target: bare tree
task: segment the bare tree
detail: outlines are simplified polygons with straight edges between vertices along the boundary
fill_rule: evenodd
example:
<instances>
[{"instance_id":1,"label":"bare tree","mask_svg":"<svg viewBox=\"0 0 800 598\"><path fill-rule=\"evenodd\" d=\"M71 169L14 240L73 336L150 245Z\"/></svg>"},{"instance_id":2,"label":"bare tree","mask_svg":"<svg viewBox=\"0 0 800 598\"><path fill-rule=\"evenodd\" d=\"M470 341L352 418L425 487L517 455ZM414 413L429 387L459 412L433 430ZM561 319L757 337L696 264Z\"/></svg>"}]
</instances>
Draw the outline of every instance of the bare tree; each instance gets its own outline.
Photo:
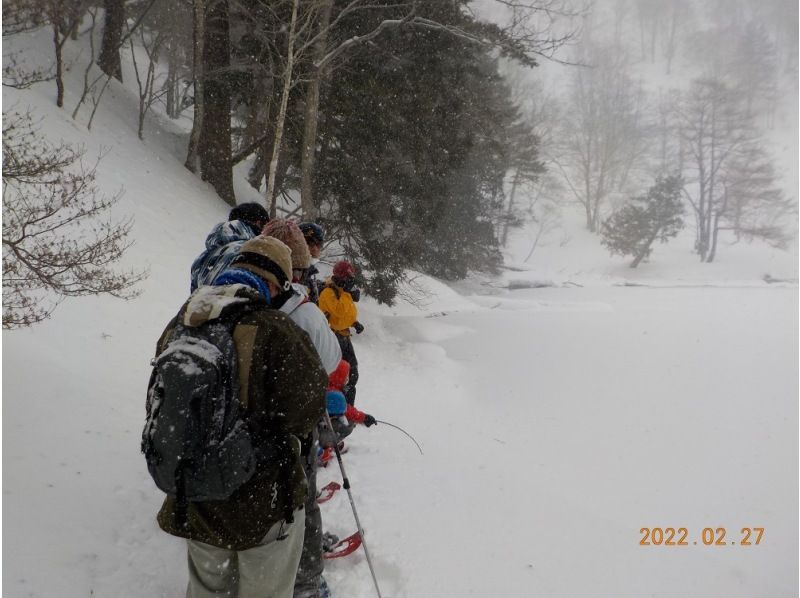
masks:
<instances>
[{"instance_id":1,"label":"bare tree","mask_svg":"<svg viewBox=\"0 0 800 598\"><path fill-rule=\"evenodd\" d=\"M89 98L92 104L92 111L86 127L91 130L92 123L104 93L114 75L101 71L91 80L92 70L98 64L95 55L95 42L94 35L96 26L98 10L97 6L90 6L86 11L91 19L91 25L83 34L88 37L89 45L89 58L84 73L82 94L72 113L72 118L76 119L82 105ZM130 40L136 31L140 30L146 16L157 0L147 0L133 24L129 26L126 22L127 33L118 39L118 44L123 44ZM119 51L119 47L114 50L105 50L108 52Z\"/></svg>"},{"instance_id":2,"label":"bare tree","mask_svg":"<svg viewBox=\"0 0 800 598\"><path fill-rule=\"evenodd\" d=\"M90 77L95 61L95 43L94 34L96 26L98 9L95 6L88 9L91 22L88 32L89 48L89 58L84 72L82 93L71 115L73 120L76 119L81 107L89 95L94 93L95 87L99 80L103 78L103 75L90 81Z\"/></svg>"},{"instance_id":3,"label":"bare tree","mask_svg":"<svg viewBox=\"0 0 800 598\"><path fill-rule=\"evenodd\" d=\"M502 247L507 245L510 226L526 220L536 225L543 223L544 205L553 203L554 179L548 172L553 165L550 161L548 152L553 143L554 124L557 119L556 102L554 97L546 94L540 81L528 78L523 67L507 63L505 78L509 81L513 103L518 107L520 119L512 128L508 145L509 156L508 193L502 206L504 212L500 220L501 228L499 237Z\"/></svg>"},{"instance_id":4,"label":"bare tree","mask_svg":"<svg viewBox=\"0 0 800 598\"><path fill-rule=\"evenodd\" d=\"M118 272L112 268L132 242L127 239L132 221L114 221L104 216L120 196L104 197L95 187L95 166L85 166L82 161L83 150L66 144L52 146L41 140L29 114L14 114L4 115L3 146L3 216L2 234L3 256L3 328L27 327L46 318L64 297L103 294L128 299L138 294L132 287L145 276L145 272L133 270Z\"/></svg>"},{"instance_id":5,"label":"bare tree","mask_svg":"<svg viewBox=\"0 0 800 598\"><path fill-rule=\"evenodd\" d=\"M299 36L310 27L313 17L310 10L298 27L298 16L299 0L292 0L292 9L287 40L286 61L283 69L281 98L276 119L274 139L268 170L266 193L266 201L271 217L275 218L277 214L275 188L277 169L286 118L289 96L292 88L295 57L295 48Z\"/></svg>"},{"instance_id":6,"label":"bare tree","mask_svg":"<svg viewBox=\"0 0 800 598\"><path fill-rule=\"evenodd\" d=\"M55 79L57 87L56 105L62 108L64 103L63 60L63 47L76 30L83 16L87 2L83 0L72 2L68 0L37 0L43 15L52 29L55 57Z\"/></svg>"},{"instance_id":7,"label":"bare tree","mask_svg":"<svg viewBox=\"0 0 800 598\"><path fill-rule=\"evenodd\" d=\"M139 42L147 58L146 69L141 73L137 59L133 37L130 38L131 55L138 88L139 105L138 116L138 127L137 132L139 139L143 139L144 122L147 114L158 96L156 92L157 75L156 70L161 50L165 40L165 33L159 30L150 35L145 34L144 29L140 29Z\"/></svg>"},{"instance_id":8,"label":"bare tree","mask_svg":"<svg viewBox=\"0 0 800 598\"><path fill-rule=\"evenodd\" d=\"M726 194L721 193L720 176L728 162L749 137L749 132L744 130L745 125L737 106L737 101L727 86L718 79L696 79L687 95L677 107L681 135L689 153L685 173L685 194L694 211L696 226L695 248L703 262L710 260L712 240L715 235L715 227L728 207Z\"/></svg>"},{"instance_id":9,"label":"bare tree","mask_svg":"<svg viewBox=\"0 0 800 598\"><path fill-rule=\"evenodd\" d=\"M53 35L55 55L55 73L54 77L57 87L57 106L63 107L64 86L63 81L63 48L67 40L76 38L78 27L90 0L7 0L3 5L3 36L34 30L46 25L51 28Z\"/></svg>"},{"instance_id":10,"label":"bare tree","mask_svg":"<svg viewBox=\"0 0 800 598\"><path fill-rule=\"evenodd\" d=\"M718 233L722 230L733 230L737 241L743 239L750 240L758 238L776 247L785 248L789 238L786 230L796 216L796 206L793 200L785 196L777 184L777 177L770 156L754 138L744 145L734 156L721 179L727 210L722 214L720 223L716 226L709 261L713 260L718 246Z\"/></svg>"},{"instance_id":11,"label":"bare tree","mask_svg":"<svg viewBox=\"0 0 800 598\"><path fill-rule=\"evenodd\" d=\"M532 235L530 248L524 260L525 264L529 261L539 247L543 240L560 227L561 215L557 204L552 198L545 195L549 183L559 185L555 179L550 179L546 173L538 183L535 193L529 196L529 218L532 225L531 229Z\"/></svg>"},{"instance_id":12,"label":"bare tree","mask_svg":"<svg viewBox=\"0 0 800 598\"><path fill-rule=\"evenodd\" d=\"M735 90L718 78L702 78L694 81L690 90L676 108L682 138L687 154L684 193L694 212L696 224L696 249L702 262L712 262L716 257L720 230L735 230L740 237L760 237L780 245L781 230L777 223L786 215L791 205L776 188L775 178L769 158L763 147L752 116L748 116L745 99Z\"/></svg>"},{"instance_id":13,"label":"bare tree","mask_svg":"<svg viewBox=\"0 0 800 598\"><path fill-rule=\"evenodd\" d=\"M585 208L587 230L597 231L603 205L611 193L624 191L631 172L642 160L645 140L642 110L642 93L635 86L629 75L625 55L615 46L598 46L586 50L593 58L593 66L574 70L558 140L551 151L551 159L561 173L575 200Z\"/></svg>"},{"instance_id":14,"label":"bare tree","mask_svg":"<svg viewBox=\"0 0 800 598\"><path fill-rule=\"evenodd\" d=\"M33 31L41 27L44 23L45 15L42 14L40 0L5 0L2 4L2 35L5 37L22 33Z\"/></svg>"},{"instance_id":15,"label":"bare tree","mask_svg":"<svg viewBox=\"0 0 800 598\"><path fill-rule=\"evenodd\" d=\"M192 34L192 6L187 6L183 3L180 2L168 5L168 10L157 10L155 15L158 27L151 27L152 30L160 30L162 26L169 32L165 41L165 49L167 56L167 74L164 84L166 111L167 115L173 119L179 118L183 110L188 106L192 75L191 50L193 45Z\"/></svg>"},{"instance_id":16,"label":"bare tree","mask_svg":"<svg viewBox=\"0 0 800 598\"><path fill-rule=\"evenodd\" d=\"M666 3L661 0L636 0L637 13L640 29L640 34L641 52L642 60L646 59L649 52L651 62L655 62L658 35L663 19L666 8Z\"/></svg>"},{"instance_id":17,"label":"bare tree","mask_svg":"<svg viewBox=\"0 0 800 598\"><path fill-rule=\"evenodd\" d=\"M38 29L43 25L43 17L35 0L8 0L2 4L3 39ZM37 67L31 68L26 65L21 51L14 51L3 55L3 86L19 89L26 89L37 83L55 79L55 75L52 69Z\"/></svg>"},{"instance_id":18,"label":"bare tree","mask_svg":"<svg viewBox=\"0 0 800 598\"><path fill-rule=\"evenodd\" d=\"M732 75L738 92L745 97L747 116L752 116L755 108L762 108L768 113L774 113L777 86L778 62L776 49L765 28L762 24L756 21L751 21L746 24L737 42L731 66Z\"/></svg>"},{"instance_id":19,"label":"bare tree","mask_svg":"<svg viewBox=\"0 0 800 598\"><path fill-rule=\"evenodd\" d=\"M691 8L689 0L672 0L668 7L668 15L664 25L666 29L663 36L662 43L662 48L663 54L666 60L666 73L671 74L673 62L678 50L681 35L685 24L689 21Z\"/></svg>"},{"instance_id":20,"label":"bare tree","mask_svg":"<svg viewBox=\"0 0 800 598\"><path fill-rule=\"evenodd\" d=\"M276 202L279 185L283 138L290 96L294 88L300 83L307 83L304 112L303 137L301 151L301 204L304 217L313 218L316 214L316 207L312 198L313 187L312 180L315 161L316 141L319 116L320 87L333 62L348 50L377 37L384 29L402 24L403 20L387 19L366 34L350 37L332 47L328 46L329 32L347 17L359 10L396 9L410 4L389 5L385 7L370 4L365 0L351 0L332 18L333 0L291 0L291 17L285 27L288 32L284 46L276 49L275 56L280 59L281 65L272 65L279 74L275 88L280 89L277 110L273 121L267 124L267 133L250 147L259 148L259 155L251 175L251 185L266 175L266 201L271 213L276 213ZM303 82L296 74L297 65L301 63L311 71ZM244 156L245 152L240 152L238 156Z\"/></svg>"},{"instance_id":21,"label":"bare tree","mask_svg":"<svg viewBox=\"0 0 800 598\"><path fill-rule=\"evenodd\" d=\"M300 185L302 210L304 217L310 220L316 219L316 206L313 200L313 175L315 167L317 133L319 122L319 116L320 90L324 73L322 68L318 66L326 53L333 6L333 0L322 0L317 27L318 31L312 45L314 67L306 92L304 128L301 162L301 181Z\"/></svg>"}]
</instances>

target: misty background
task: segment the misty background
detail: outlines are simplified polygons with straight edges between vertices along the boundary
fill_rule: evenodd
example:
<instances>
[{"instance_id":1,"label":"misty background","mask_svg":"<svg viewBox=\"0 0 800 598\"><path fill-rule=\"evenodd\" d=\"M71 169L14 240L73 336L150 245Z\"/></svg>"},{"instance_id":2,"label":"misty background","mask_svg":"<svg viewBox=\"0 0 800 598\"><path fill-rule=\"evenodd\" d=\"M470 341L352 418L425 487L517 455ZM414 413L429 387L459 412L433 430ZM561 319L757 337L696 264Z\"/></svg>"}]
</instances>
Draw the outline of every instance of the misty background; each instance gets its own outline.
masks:
<instances>
[{"instance_id":1,"label":"misty background","mask_svg":"<svg viewBox=\"0 0 800 598\"><path fill-rule=\"evenodd\" d=\"M632 198L643 195L658 177L680 176L679 197L684 209L680 237L687 238L699 261L712 262L730 245L753 240L797 254L798 133L798 4L792 1L706 0L599 0L588 4L546 2L548 13L538 15L546 27L554 27L566 40L533 70L505 60L501 69L510 82L513 98L538 137L544 171L530 178L513 171L506 185L508 221L513 223L517 200L525 205L530 250L517 256L531 263L538 245L565 238L564 227L576 224L575 212L580 212L585 228L604 238L606 247L616 251L605 224L613 225L612 214L625 215ZM480 14L501 23L512 22L517 3L484 2L475 3ZM626 247L629 256L636 257L635 248Z\"/></svg>"}]
</instances>

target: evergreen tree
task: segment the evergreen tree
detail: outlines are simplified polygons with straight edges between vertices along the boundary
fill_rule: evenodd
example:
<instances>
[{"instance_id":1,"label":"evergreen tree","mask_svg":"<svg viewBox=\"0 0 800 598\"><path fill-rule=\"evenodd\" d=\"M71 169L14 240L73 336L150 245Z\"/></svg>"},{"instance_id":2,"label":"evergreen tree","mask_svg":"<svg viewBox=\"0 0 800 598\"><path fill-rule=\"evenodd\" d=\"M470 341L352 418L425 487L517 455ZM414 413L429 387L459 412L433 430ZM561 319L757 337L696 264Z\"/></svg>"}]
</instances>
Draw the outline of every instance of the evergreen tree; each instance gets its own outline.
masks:
<instances>
[{"instance_id":1,"label":"evergreen tree","mask_svg":"<svg viewBox=\"0 0 800 598\"><path fill-rule=\"evenodd\" d=\"M664 178L659 178L646 194L635 198L605 221L602 228L602 242L612 254L627 255L634 257L629 267L636 268L640 262L651 254L652 244L657 240L665 243L670 238L675 237L684 225L682 217L684 208L680 198L682 182L678 176L669 176Z\"/></svg>"},{"instance_id":2,"label":"evergreen tree","mask_svg":"<svg viewBox=\"0 0 800 598\"><path fill-rule=\"evenodd\" d=\"M524 147L529 156L537 141L530 131L528 144L519 143L520 132L514 129L518 114L488 48L443 31L408 27L385 32L380 44L355 54L323 91L324 116L320 124L320 146L314 194L319 199L326 222L339 231L344 245L370 274L365 282L368 291L382 301L392 302L405 268L415 268L432 275L450 279L462 277L471 269L494 269L501 261L493 219L503 206L503 183L508 169L514 166L513 150ZM433 19L462 26L466 17L456 8L437 5Z\"/></svg>"}]
</instances>

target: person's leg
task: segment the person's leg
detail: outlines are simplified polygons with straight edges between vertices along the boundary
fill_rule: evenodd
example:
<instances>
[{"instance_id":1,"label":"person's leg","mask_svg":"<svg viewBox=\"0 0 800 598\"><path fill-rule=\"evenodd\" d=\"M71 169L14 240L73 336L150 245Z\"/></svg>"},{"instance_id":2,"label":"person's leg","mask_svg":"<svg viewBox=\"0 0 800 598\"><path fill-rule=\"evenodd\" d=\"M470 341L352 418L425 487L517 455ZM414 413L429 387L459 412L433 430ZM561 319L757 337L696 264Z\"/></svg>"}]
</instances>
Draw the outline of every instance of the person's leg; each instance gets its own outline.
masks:
<instances>
[{"instance_id":1,"label":"person's leg","mask_svg":"<svg viewBox=\"0 0 800 598\"><path fill-rule=\"evenodd\" d=\"M347 401L350 405L354 405L356 393L356 385L359 378L358 362L355 357L355 353L353 353L353 360L351 364L351 369L349 381L345 388L345 396Z\"/></svg>"},{"instance_id":2,"label":"person's leg","mask_svg":"<svg viewBox=\"0 0 800 598\"><path fill-rule=\"evenodd\" d=\"M294 523L275 524L270 530L260 546L237 553L239 578L237 598L291 598L303 544L305 521L305 514L301 509L294 513Z\"/></svg>"},{"instance_id":3,"label":"person's leg","mask_svg":"<svg viewBox=\"0 0 800 598\"><path fill-rule=\"evenodd\" d=\"M236 596L237 568L236 552L216 547L188 539L189 582L186 594L187 598L228 598Z\"/></svg>"},{"instance_id":4,"label":"person's leg","mask_svg":"<svg viewBox=\"0 0 800 598\"><path fill-rule=\"evenodd\" d=\"M342 359L350 364L350 372L348 381L343 390L347 403L354 406L356 392L356 385L359 376L358 369L358 363L350 337L341 336L337 335L342 353Z\"/></svg>"},{"instance_id":5,"label":"person's leg","mask_svg":"<svg viewBox=\"0 0 800 598\"><path fill-rule=\"evenodd\" d=\"M324 567L322 556L322 525L320 508L317 502L317 450L318 444L314 442L309 453L305 466L309 486L308 495L305 506L305 526L303 546L301 557L294 586L293 598L317 598L319 591L320 582Z\"/></svg>"}]
</instances>

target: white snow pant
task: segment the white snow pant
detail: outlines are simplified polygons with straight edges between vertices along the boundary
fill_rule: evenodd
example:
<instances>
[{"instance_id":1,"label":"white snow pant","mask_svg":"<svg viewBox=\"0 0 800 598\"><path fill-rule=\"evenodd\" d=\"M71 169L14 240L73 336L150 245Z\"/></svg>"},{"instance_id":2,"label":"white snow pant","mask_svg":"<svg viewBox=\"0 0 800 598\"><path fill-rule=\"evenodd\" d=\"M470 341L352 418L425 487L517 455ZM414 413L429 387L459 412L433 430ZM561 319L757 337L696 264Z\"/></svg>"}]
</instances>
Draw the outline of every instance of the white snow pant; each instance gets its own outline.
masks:
<instances>
[{"instance_id":1,"label":"white snow pant","mask_svg":"<svg viewBox=\"0 0 800 598\"><path fill-rule=\"evenodd\" d=\"M293 524L275 524L269 531L259 546L243 551L227 550L192 540L188 540L189 581L186 598L291 598L304 538L305 514L300 510L295 513ZM280 531L288 537L281 540L276 540Z\"/></svg>"}]
</instances>

